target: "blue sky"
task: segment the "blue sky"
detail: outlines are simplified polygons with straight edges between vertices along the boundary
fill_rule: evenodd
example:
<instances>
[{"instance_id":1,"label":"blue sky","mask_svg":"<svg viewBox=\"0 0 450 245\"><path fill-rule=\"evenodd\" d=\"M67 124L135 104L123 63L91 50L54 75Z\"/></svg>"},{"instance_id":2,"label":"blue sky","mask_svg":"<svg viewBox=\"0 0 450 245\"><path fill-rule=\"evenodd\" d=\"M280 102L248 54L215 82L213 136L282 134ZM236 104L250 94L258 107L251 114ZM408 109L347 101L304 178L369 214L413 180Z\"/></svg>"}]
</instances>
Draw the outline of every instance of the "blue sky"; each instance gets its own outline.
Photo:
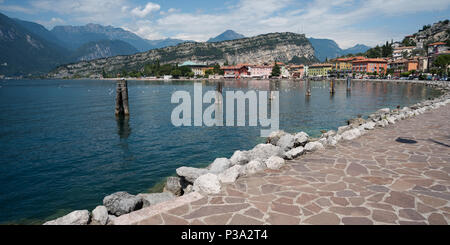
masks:
<instances>
[{"instance_id":1,"label":"blue sky","mask_svg":"<svg viewBox=\"0 0 450 245\"><path fill-rule=\"evenodd\" d=\"M392 39L399 40L404 36L415 32L426 24L431 24L440 20L450 19L450 0L444 0L257 0L95 0L0 0L0 11L8 16L40 23L50 29L56 25L81 25L92 23L121 27L147 39L176 38L189 40L204 41L228 29L234 30L247 36L251 36L265 33L290 31L304 33L309 37L334 39L342 48L347 48L359 43L373 46Z\"/></svg>"}]
</instances>

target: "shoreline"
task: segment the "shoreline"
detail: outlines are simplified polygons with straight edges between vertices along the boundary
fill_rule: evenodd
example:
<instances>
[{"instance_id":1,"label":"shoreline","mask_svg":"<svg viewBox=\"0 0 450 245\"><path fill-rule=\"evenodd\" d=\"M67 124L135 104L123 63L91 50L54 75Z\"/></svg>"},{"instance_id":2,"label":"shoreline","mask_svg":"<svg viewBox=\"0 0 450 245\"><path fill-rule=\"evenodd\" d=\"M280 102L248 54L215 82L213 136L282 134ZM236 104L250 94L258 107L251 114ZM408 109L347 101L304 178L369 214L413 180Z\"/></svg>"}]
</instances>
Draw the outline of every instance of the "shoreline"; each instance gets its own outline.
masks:
<instances>
[{"instance_id":1,"label":"shoreline","mask_svg":"<svg viewBox=\"0 0 450 245\"><path fill-rule=\"evenodd\" d=\"M445 81L428 81L406 80L387 80L365 79L352 79L353 81L372 82L387 82L406 83L423 84L427 86L432 86L444 93L439 96L430 100L426 99L419 102L413 105L408 106L412 108L416 108L412 114L407 114L411 117L420 114L417 110L423 111L434 109L433 105L444 102L448 103L450 99L448 99L450 94L450 83ZM139 211L134 211L127 214L116 217L109 217L112 219L117 220L117 222L113 221L109 223L116 224L114 223L121 224L120 220L125 220L129 216L133 216L133 212L134 213ZM183 198L183 196L187 196L192 194L186 194L176 198L170 199L172 200L161 202L167 204L172 202L176 203L176 200L180 198L183 200L189 197ZM313 141L308 141L308 143L315 142L324 142L323 137L322 137ZM157 204L155 205L151 205L148 207L144 207L144 209L148 209L154 207L158 208L161 205ZM378 121L386 121L387 123L384 127L391 123L385 118ZM89 211L85 210L89 214L89 220L91 216ZM395 110L391 110L388 114L394 111ZM192 187L194 181L192 181L191 186ZM339 128L347 127L348 126L343 126ZM353 129L346 131L351 131L355 129ZM208 80L206 79L199 79L202 80ZM71 212L71 214L73 213L78 211ZM191 193L197 193L196 191ZM426 107L427 109L422 109ZM69 216L67 215L62 217ZM119 218L123 216L123 218ZM330 131L326 132L329 133ZM358 138L359 136L355 137ZM403 108L409 108L405 107ZM346 133L345 132L340 133Z\"/></svg>"}]
</instances>

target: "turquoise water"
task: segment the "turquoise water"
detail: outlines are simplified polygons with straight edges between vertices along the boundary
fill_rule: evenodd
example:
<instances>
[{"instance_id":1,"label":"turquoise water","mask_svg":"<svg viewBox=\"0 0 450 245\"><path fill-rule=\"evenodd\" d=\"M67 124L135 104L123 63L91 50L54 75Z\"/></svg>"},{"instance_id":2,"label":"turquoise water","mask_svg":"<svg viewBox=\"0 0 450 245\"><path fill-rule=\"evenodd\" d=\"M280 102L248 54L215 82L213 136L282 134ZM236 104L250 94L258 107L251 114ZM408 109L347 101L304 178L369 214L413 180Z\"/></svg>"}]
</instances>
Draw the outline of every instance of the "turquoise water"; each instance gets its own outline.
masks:
<instances>
[{"instance_id":1,"label":"turquoise water","mask_svg":"<svg viewBox=\"0 0 450 245\"><path fill-rule=\"evenodd\" d=\"M0 82L0 223L34 224L62 215L76 209L91 209L101 204L104 196L117 191L125 191L135 194L146 191L174 173L176 168L184 165L200 167L206 166L217 157L230 157L235 150L251 148L265 139L260 137L260 127L174 127L170 120L172 110L178 105L170 103L172 93L179 90L193 91L193 82L187 81L167 82L129 81L129 99L131 115L129 120L116 120L114 115L115 97L115 81L67 80L9 80ZM304 82L275 81L250 81L228 82L224 83L224 90L280 90L280 128L289 132L305 131L312 135L319 135L321 130L335 129L345 124L346 120L359 114L366 116L379 108L409 105L439 94L421 85L354 82L350 95L344 82L337 83L335 96L330 96L327 82L312 82L312 97L305 99ZM203 92L216 89L216 83L203 82Z\"/></svg>"}]
</instances>

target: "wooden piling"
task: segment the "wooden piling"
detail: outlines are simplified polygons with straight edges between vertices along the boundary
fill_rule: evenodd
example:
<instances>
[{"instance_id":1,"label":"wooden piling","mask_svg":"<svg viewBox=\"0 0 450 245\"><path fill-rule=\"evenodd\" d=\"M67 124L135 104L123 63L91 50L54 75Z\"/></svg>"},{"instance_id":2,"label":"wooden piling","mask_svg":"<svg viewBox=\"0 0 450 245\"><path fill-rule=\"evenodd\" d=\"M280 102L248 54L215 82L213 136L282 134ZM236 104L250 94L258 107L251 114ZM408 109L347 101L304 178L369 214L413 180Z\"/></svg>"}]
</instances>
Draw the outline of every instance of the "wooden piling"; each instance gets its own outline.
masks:
<instances>
[{"instance_id":1,"label":"wooden piling","mask_svg":"<svg viewBox=\"0 0 450 245\"><path fill-rule=\"evenodd\" d=\"M116 94L116 100L115 115L118 116L129 116L129 112L128 95L127 81L124 79L117 81Z\"/></svg>"},{"instance_id":2,"label":"wooden piling","mask_svg":"<svg viewBox=\"0 0 450 245\"><path fill-rule=\"evenodd\" d=\"M334 94L335 92L335 83L333 79L331 80L330 81L330 94Z\"/></svg>"},{"instance_id":3,"label":"wooden piling","mask_svg":"<svg viewBox=\"0 0 450 245\"><path fill-rule=\"evenodd\" d=\"M311 91L310 82L308 78L306 80L306 96L311 96Z\"/></svg>"},{"instance_id":4,"label":"wooden piling","mask_svg":"<svg viewBox=\"0 0 450 245\"><path fill-rule=\"evenodd\" d=\"M347 78L347 91L350 91L351 89L351 79L349 75Z\"/></svg>"}]
</instances>

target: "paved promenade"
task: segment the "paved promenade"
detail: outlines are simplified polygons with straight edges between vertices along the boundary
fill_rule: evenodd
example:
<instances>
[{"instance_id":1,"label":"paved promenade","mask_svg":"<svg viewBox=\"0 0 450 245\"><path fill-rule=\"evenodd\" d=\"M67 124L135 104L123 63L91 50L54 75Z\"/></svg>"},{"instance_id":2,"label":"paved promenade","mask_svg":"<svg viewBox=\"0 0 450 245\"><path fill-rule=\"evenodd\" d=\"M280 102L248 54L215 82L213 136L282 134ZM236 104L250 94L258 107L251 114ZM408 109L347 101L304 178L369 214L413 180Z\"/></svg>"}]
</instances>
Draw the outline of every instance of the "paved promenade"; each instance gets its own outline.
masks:
<instances>
[{"instance_id":1,"label":"paved promenade","mask_svg":"<svg viewBox=\"0 0 450 245\"><path fill-rule=\"evenodd\" d=\"M303 224L359 224L363 225L378 224L448 224L450 220L450 104L430 112L398 122L394 125L370 131L365 135L351 142L340 142L337 147L302 156L295 160L287 162L287 166L279 171L268 171L249 177L241 177L235 184L225 185L221 194L204 197L196 193L187 195L179 204L172 207L161 205L158 213L144 209L131 216L119 218L118 223L129 224L209 224L213 225L230 224L284 224L288 225Z\"/></svg>"}]
</instances>

